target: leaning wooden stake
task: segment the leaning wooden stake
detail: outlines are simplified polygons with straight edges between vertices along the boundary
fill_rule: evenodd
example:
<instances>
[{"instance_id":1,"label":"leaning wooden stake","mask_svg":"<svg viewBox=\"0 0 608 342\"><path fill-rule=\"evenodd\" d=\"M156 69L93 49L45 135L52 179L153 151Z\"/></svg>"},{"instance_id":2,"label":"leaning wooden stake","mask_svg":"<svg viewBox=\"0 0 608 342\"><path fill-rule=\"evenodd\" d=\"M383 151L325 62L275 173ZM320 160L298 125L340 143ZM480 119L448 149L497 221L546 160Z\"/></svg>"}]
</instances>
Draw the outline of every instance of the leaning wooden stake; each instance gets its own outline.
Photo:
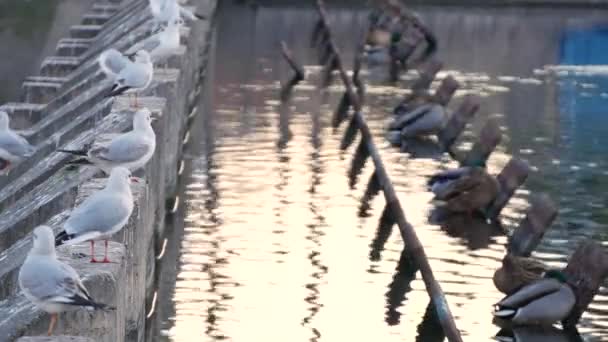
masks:
<instances>
[{"instance_id":1,"label":"leaning wooden stake","mask_svg":"<svg viewBox=\"0 0 608 342\"><path fill-rule=\"evenodd\" d=\"M501 187L499 194L486 210L486 217L492 220L496 220L504 207L515 192L518 187L522 185L527 178L529 172L529 168L528 164L521 160L514 158L512 158L503 169L497 177Z\"/></svg>"},{"instance_id":2,"label":"leaning wooden stake","mask_svg":"<svg viewBox=\"0 0 608 342\"><path fill-rule=\"evenodd\" d=\"M502 139L502 134L499 126L496 120L489 120L482 129L479 137L471 149L467 154L465 159L461 162L462 166L474 166L485 165L490 155Z\"/></svg>"},{"instance_id":3,"label":"leaning wooden stake","mask_svg":"<svg viewBox=\"0 0 608 342\"><path fill-rule=\"evenodd\" d=\"M280 94L281 101L284 102L288 100L291 94L293 87L305 78L305 74L303 68L295 61L291 52L283 40L281 43L281 51L283 56L286 60L295 73L293 77L282 87Z\"/></svg>"},{"instance_id":4,"label":"leaning wooden stake","mask_svg":"<svg viewBox=\"0 0 608 342\"><path fill-rule=\"evenodd\" d=\"M361 113L361 106L350 80L343 67L339 51L329 34L328 42L334 52L336 60L336 67L353 105L354 113L363 141L367 146L368 152L375 166L377 175L383 190L384 196L394 215L403 239L407 246L409 253L414 259L419 268L426 287L435 307L438 318L449 341L455 342L462 340L453 318L442 290L434 276L428 260L425 254L424 249L413 228L407 221L394 188L386 171L382 160L374 142L372 135ZM325 9L323 0L317 0L317 9L327 31L330 32L329 23Z\"/></svg>"},{"instance_id":5,"label":"leaning wooden stake","mask_svg":"<svg viewBox=\"0 0 608 342\"><path fill-rule=\"evenodd\" d=\"M570 314L562 323L565 328L574 328L580 319L581 316L593 299L603 281L608 275L608 256L602 245L596 242L590 240L582 243L571 257L569 262L564 271L569 284L573 289L576 295L576 303Z\"/></svg>"},{"instance_id":6,"label":"leaning wooden stake","mask_svg":"<svg viewBox=\"0 0 608 342\"><path fill-rule=\"evenodd\" d=\"M556 204L545 194L534 196L530 199L531 205L527 212L526 216L515 230L509 240L508 249L509 253L518 256L529 257L531 253L537 246L544 236L545 232L557 216L558 210Z\"/></svg>"}]
</instances>

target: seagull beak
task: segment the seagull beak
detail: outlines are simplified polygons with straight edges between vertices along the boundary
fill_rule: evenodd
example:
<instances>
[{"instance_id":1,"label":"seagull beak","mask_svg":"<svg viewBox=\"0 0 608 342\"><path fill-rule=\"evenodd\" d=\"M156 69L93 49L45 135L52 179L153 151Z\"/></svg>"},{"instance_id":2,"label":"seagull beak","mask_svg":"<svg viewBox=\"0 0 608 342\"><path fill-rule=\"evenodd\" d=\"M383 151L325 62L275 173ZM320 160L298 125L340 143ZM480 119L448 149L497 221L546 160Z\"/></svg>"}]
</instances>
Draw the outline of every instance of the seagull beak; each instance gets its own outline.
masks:
<instances>
[{"instance_id":1,"label":"seagull beak","mask_svg":"<svg viewBox=\"0 0 608 342\"><path fill-rule=\"evenodd\" d=\"M131 178L131 182L134 183L138 183L140 182L138 178L132 177Z\"/></svg>"}]
</instances>

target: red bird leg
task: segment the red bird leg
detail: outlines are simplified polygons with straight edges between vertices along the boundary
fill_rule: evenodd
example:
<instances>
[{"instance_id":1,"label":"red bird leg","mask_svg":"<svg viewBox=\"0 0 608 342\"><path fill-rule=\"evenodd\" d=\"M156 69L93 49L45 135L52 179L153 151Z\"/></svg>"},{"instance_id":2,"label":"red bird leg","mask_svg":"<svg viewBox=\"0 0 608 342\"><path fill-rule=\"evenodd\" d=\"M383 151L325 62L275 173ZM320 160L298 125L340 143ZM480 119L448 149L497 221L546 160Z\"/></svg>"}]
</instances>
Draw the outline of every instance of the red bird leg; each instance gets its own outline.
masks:
<instances>
[{"instance_id":1,"label":"red bird leg","mask_svg":"<svg viewBox=\"0 0 608 342\"><path fill-rule=\"evenodd\" d=\"M104 240L105 242L105 249L104 258L102 262L105 263L110 263L112 262L108 259L107 255L108 247L108 240Z\"/></svg>"},{"instance_id":2,"label":"red bird leg","mask_svg":"<svg viewBox=\"0 0 608 342\"><path fill-rule=\"evenodd\" d=\"M90 241L91 247L91 261L89 262L94 263L98 262L97 261L95 258L94 245L94 241L92 240Z\"/></svg>"}]
</instances>

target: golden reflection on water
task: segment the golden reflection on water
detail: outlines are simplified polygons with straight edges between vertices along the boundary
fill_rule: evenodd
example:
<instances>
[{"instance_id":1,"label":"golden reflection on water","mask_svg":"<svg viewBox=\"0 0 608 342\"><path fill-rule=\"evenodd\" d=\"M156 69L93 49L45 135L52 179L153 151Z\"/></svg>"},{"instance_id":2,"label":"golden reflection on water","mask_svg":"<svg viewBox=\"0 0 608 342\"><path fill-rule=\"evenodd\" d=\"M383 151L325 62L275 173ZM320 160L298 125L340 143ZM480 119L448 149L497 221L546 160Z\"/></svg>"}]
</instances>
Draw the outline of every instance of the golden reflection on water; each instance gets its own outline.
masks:
<instances>
[{"instance_id":1,"label":"golden reflection on water","mask_svg":"<svg viewBox=\"0 0 608 342\"><path fill-rule=\"evenodd\" d=\"M315 88L319 68L307 68L308 80L296 88L288 119L280 114L277 79L287 79L286 69L273 49L263 48L269 34L262 25L278 15L306 22L304 32L315 22L311 13L261 11L257 20L242 23L255 26L257 32L247 37L260 45L247 63L237 64L228 57L247 49L229 28L219 26L218 41L222 41L215 57L215 87L211 90L213 104L204 114L205 128L199 128L198 136L212 135L213 139L194 139L192 170L185 192L185 224L174 294L175 315L167 318L162 335L175 342L224 339L232 341L442 341L438 326L429 318L429 299L419 275L407 285L407 268L393 279L403 244L395 227L378 262L369 261L369 253L384 203L381 197L374 198L370 217L358 218L359 199L372 170L368 162L352 192L346 177L354 147L345 153L339 151L340 133L334 134L328 123L341 93L333 86L328 94L320 95ZM409 221L414 226L466 341L489 341L500 329L492 324L491 306L502 297L490 280L504 254L505 236L488 231L487 227L458 222L442 227L428 223L431 194L425 189L426 177L438 170L456 166L449 158L411 159L383 141L385 122L401 91L382 85L369 87L366 115ZM510 229L523 218L530 194L548 190L561 205L576 205L567 196L580 195L576 181L563 185L561 174L547 166L555 165L554 137L558 134L554 114L542 112L529 125L543 129L521 132L519 121L531 115L509 101L514 92L540 88L543 93L556 85L499 72L468 72L451 69L440 77L455 75L465 85L450 105L455 109L464 93L483 91L487 96L477 117L458 143L463 146L471 145L488 116L499 120L505 137L490 159L489 171L496 175L514 154L525 159L535 168L529 180L503 211L503 225ZM601 225L593 229L565 229L573 213L562 209L560 217L534 255L557 267L565 265L566 257L580 239L597 235ZM580 332L591 342L606 334L608 296L603 288L580 325ZM355 17L343 16L337 21L346 27L363 16L346 11ZM286 122L293 137L282 147L276 145L280 137L287 137ZM295 51L306 51L306 42L293 43ZM550 190L557 185L568 188L566 194ZM300 52L304 63L312 63L312 57Z\"/></svg>"}]
</instances>

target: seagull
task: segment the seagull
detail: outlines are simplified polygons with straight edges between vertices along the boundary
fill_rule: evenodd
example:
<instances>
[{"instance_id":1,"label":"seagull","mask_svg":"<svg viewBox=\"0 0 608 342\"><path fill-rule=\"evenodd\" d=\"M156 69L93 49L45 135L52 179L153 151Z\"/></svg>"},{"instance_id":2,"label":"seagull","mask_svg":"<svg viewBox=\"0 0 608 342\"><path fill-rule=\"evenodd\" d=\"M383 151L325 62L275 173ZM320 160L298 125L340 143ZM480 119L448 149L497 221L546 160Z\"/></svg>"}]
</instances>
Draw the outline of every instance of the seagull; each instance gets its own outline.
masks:
<instances>
[{"instance_id":1,"label":"seagull","mask_svg":"<svg viewBox=\"0 0 608 342\"><path fill-rule=\"evenodd\" d=\"M114 137L107 146L103 146L88 150L67 150L59 149L58 151L84 157L69 162L68 164L92 164L97 166L103 170L106 174L111 174L112 168L119 166L126 168L130 171L135 171L145 166L152 157L155 151L156 143L156 135L151 125L152 121L150 109L142 108L137 111L133 118L133 130Z\"/></svg>"},{"instance_id":2,"label":"seagull","mask_svg":"<svg viewBox=\"0 0 608 342\"><path fill-rule=\"evenodd\" d=\"M157 63L162 61L174 54L180 46L180 27L184 24L183 20L178 18L170 21L167 27L155 34L149 37L137 45L141 49L148 51L153 62Z\"/></svg>"},{"instance_id":3,"label":"seagull","mask_svg":"<svg viewBox=\"0 0 608 342\"><path fill-rule=\"evenodd\" d=\"M135 102L134 106L138 108L137 99L137 92L146 89L150 84L152 80L154 71L153 65L150 54L145 50L139 50L132 55L133 61L114 49L110 49L105 51L99 56L98 61L103 72L114 81L113 85L110 92L104 97L112 97L133 92L135 93Z\"/></svg>"},{"instance_id":4,"label":"seagull","mask_svg":"<svg viewBox=\"0 0 608 342\"><path fill-rule=\"evenodd\" d=\"M121 230L127 223L134 207L132 194L129 181L139 182L134 178L132 178L129 170L123 167L115 167L111 172L105 188L91 195L82 204L75 208L63 226L64 230L55 237L55 246L71 245L87 241L91 243L91 263L99 262L95 259L94 248L95 240L105 240L105 251L102 263L112 262L107 258L108 237Z\"/></svg>"},{"instance_id":5,"label":"seagull","mask_svg":"<svg viewBox=\"0 0 608 342\"><path fill-rule=\"evenodd\" d=\"M10 173L11 165L33 155L36 149L23 137L19 135L9 128L10 119L7 113L3 111L0 111L0 163L0 172L6 174Z\"/></svg>"},{"instance_id":6,"label":"seagull","mask_svg":"<svg viewBox=\"0 0 608 342\"><path fill-rule=\"evenodd\" d=\"M83 307L90 309L112 309L103 304L96 303L86 289L76 271L70 266L58 260L53 242L53 232L49 226L39 226L33 230L33 246L20 269L18 277L18 283L26 298L41 310L51 314L51 319L47 334L51 335L58 319L58 313L77 309Z\"/></svg>"},{"instance_id":7,"label":"seagull","mask_svg":"<svg viewBox=\"0 0 608 342\"><path fill-rule=\"evenodd\" d=\"M183 7L175 0L149 0L150 9L153 16L155 20L155 29L161 25L172 21L178 18L184 18L190 20L195 20L199 19L203 20L207 17L193 12Z\"/></svg>"}]
</instances>

